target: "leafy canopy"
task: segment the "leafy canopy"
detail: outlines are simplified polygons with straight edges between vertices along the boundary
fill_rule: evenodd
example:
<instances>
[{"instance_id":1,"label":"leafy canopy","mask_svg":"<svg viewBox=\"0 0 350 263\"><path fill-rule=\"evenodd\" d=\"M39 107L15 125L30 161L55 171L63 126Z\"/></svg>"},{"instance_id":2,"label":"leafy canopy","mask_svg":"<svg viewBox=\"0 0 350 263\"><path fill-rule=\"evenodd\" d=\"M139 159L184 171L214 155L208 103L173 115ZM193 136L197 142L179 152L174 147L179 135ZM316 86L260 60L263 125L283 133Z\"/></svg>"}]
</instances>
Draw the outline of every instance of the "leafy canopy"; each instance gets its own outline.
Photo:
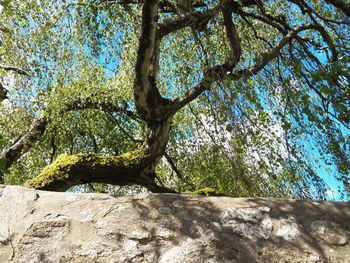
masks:
<instances>
[{"instance_id":1,"label":"leafy canopy","mask_svg":"<svg viewBox=\"0 0 350 263\"><path fill-rule=\"evenodd\" d=\"M341 1L290 0L282 1L214 1L169 0L158 3L157 33L162 35L155 81L161 96L169 100L184 99L173 118L166 152L156 168L158 182L179 191L192 191L209 185L230 196L270 196L274 197L327 198L328 187L320 176L327 173L339 180L342 197L349 196L350 150L350 87L349 2ZM56 1L36 0L18 1L1 0L0 5L0 84L1 110L0 123L0 148L2 153L1 182L20 185L37 174L61 154L95 153L104 156L119 155L139 148L147 135L149 124L141 114L134 99L135 65L139 55L137 52L145 18L142 14L143 1L121 0L68 0ZM42 132L36 132L10 165L4 154L32 130L34 120L41 120ZM94 190L116 192L143 191L138 187L124 188L95 184Z\"/></svg>"}]
</instances>

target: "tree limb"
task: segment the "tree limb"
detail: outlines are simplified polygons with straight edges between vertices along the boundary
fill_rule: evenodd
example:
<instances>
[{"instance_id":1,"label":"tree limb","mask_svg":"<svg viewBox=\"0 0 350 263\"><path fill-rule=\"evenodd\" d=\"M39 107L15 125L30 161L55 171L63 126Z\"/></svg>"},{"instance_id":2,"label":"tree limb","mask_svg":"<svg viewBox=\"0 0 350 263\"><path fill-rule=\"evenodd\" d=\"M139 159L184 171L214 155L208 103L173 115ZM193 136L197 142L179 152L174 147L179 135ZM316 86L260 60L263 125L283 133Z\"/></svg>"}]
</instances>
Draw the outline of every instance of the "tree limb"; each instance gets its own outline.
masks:
<instances>
[{"instance_id":1,"label":"tree limb","mask_svg":"<svg viewBox=\"0 0 350 263\"><path fill-rule=\"evenodd\" d=\"M21 156L25 153L29 151L32 146L44 132L46 128L47 124L47 120L45 119L36 119L32 125L27 133L18 141L13 145L4 151L0 154L0 170L4 170L8 168Z\"/></svg>"},{"instance_id":2,"label":"tree limb","mask_svg":"<svg viewBox=\"0 0 350 263\"><path fill-rule=\"evenodd\" d=\"M181 179L183 179L183 177L181 173L176 166L172 159L169 155L169 154L165 152L164 155L164 156L172 168L175 172L177 176Z\"/></svg>"},{"instance_id":3,"label":"tree limb","mask_svg":"<svg viewBox=\"0 0 350 263\"><path fill-rule=\"evenodd\" d=\"M61 155L57 158L55 162L44 169L41 174L32 180L27 181L25 187L34 188L40 190L61 191L65 191L72 186L82 184L100 183L124 186L133 184L137 184L145 187L152 192L176 192L172 190L158 185L154 182L155 174L149 174L144 176L140 176L140 172L149 164L151 156L149 156L144 146L139 150L114 157L104 157L93 154Z\"/></svg>"},{"instance_id":4,"label":"tree limb","mask_svg":"<svg viewBox=\"0 0 350 263\"><path fill-rule=\"evenodd\" d=\"M261 61L252 67L248 69L244 69L232 74L233 76L234 77L251 76L256 74L263 68L272 60L278 56L281 49L289 43L296 37L298 33L305 30L314 29L320 32L323 37L324 37L326 42L330 41L328 34L325 32L324 28L319 25L311 24L305 24L293 29L284 37L277 43L275 47L271 49L271 51L262 58ZM333 44L330 45L332 45L331 49L333 54L333 60L337 58L337 53Z\"/></svg>"},{"instance_id":5,"label":"tree limb","mask_svg":"<svg viewBox=\"0 0 350 263\"><path fill-rule=\"evenodd\" d=\"M0 155L0 170L4 170L7 169L25 153L29 151L30 149L43 134L46 128L50 121L49 118L45 118L41 119L36 119L25 135L21 137L18 141L8 148L3 151ZM97 109L102 110L106 112L117 112L122 113L135 120L139 121L139 118L132 112L118 106L110 104L106 104L94 102L89 98L84 99L78 99L65 107L62 113L68 111L86 109Z\"/></svg>"},{"instance_id":6,"label":"tree limb","mask_svg":"<svg viewBox=\"0 0 350 263\"><path fill-rule=\"evenodd\" d=\"M5 70L8 71L13 71L19 74L27 76L30 76L27 72L20 68L12 66L8 66L0 65L0 68Z\"/></svg>"},{"instance_id":7,"label":"tree limb","mask_svg":"<svg viewBox=\"0 0 350 263\"><path fill-rule=\"evenodd\" d=\"M171 106L174 113L186 105L191 101L195 99L205 90L209 90L213 82L217 81L221 81L225 79L228 72L231 72L238 63L241 55L241 50L240 41L232 21L232 9L229 1L226 1L223 8L224 24L226 30L226 34L230 44L230 55L224 64L213 67L204 73L202 80L198 84L181 96L172 101Z\"/></svg>"},{"instance_id":8,"label":"tree limb","mask_svg":"<svg viewBox=\"0 0 350 263\"><path fill-rule=\"evenodd\" d=\"M62 113L65 112L75 110L94 109L101 110L105 112L109 113L113 112L120 113L136 121L140 121L140 117L136 114L125 107L121 107L117 105L114 104L95 101L92 99L93 95L85 98L80 98L76 99L73 103L69 103L63 108Z\"/></svg>"},{"instance_id":9,"label":"tree limb","mask_svg":"<svg viewBox=\"0 0 350 263\"><path fill-rule=\"evenodd\" d=\"M174 190L159 186L155 182L156 175L155 168L159 160L164 153L168 139L170 127L170 120L150 129L147 139L141 147L137 150L117 156L107 157L94 154L60 155L55 162L45 167L41 174L33 179L26 182L27 187L44 190L59 191L64 191L74 185L90 183L103 183L124 186L126 185L137 184L145 187L152 192L174 192Z\"/></svg>"},{"instance_id":10,"label":"tree limb","mask_svg":"<svg viewBox=\"0 0 350 263\"><path fill-rule=\"evenodd\" d=\"M7 92L8 92L3 86L1 82L0 83L0 102L1 102L7 98Z\"/></svg>"},{"instance_id":11,"label":"tree limb","mask_svg":"<svg viewBox=\"0 0 350 263\"><path fill-rule=\"evenodd\" d=\"M155 47L157 22L157 11L158 7L157 0L145 0L142 11L142 20L141 33L137 55L135 70L134 93L135 104L137 111L143 120L145 120L149 125L153 125L155 123L159 123L167 119L169 111L167 109L168 100L162 97L161 96L156 86L155 76L155 72L152 66L155 59L154 51L158 49Z\"/></svg>"},{"instance_id":12,"label":"tree limb","mask_svg":"<svg viewBox=\"0 0 350 263\"><path fill-rule=\"evenodd\" d=\"M218 14L221 8L219 4L214 7L208 9L204 11L197 11L188 13L183 15L179 15L174 17L165 19L160 23L158 24L160 35L160 37L163 37L173 32L183 28L197 25L202 23L213 17Z\"/></svg>"}]
</instances>

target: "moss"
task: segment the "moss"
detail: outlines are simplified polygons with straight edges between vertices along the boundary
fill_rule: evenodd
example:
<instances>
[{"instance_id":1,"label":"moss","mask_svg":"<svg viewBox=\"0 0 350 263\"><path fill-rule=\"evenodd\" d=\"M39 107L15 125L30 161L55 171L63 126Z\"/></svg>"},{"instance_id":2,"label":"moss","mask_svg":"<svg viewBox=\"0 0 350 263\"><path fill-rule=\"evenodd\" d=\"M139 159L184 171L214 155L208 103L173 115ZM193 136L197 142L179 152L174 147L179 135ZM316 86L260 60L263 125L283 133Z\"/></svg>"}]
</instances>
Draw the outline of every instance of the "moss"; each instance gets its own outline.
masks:
<instances>
[{"instance_id":1,"label":"moss","mask_svg":"<svg viewBox=\"0 0 350 263\"><path fill-rule=\"evenodd\" d=\"M224 194L217 190L213 188L207 187L206 188L202 188L192 192L190 193L193 194L205 196L225 196Z\"/></svg>"},{"instance_id":2,"label":"moss","mask_svg":"<svg viewBox=\"0 0 350 263\"><path fill-rule=\"evenodd\" d=\"M142 164L147 158L144 147L141 147L141 149L118 156L112 157L106 157L93 154L61 155L57 158L55 162L45 167L43 171L35 178L26 182L24 186L31 188L47 190L64 191L71 186L84 183L93 182L102 182L120 184L124 183L132 176L136 176L138 170L140 170L143 165Z\"/></svg>"}]
</instances>

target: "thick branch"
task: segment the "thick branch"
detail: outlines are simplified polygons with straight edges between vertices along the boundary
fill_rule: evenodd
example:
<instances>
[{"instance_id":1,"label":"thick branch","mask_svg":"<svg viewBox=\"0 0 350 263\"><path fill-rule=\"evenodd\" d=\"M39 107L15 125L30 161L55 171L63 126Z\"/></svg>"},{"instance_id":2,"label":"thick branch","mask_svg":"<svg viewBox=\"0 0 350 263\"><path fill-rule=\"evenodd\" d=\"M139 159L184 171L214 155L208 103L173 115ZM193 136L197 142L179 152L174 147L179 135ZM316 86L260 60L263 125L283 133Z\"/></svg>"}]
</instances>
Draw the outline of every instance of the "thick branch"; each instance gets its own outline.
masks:
<instances>
[{"instance_id":1,"label":"thick branch","mask_svg":"<svg viewBox=\"0 0 350 263\"><path fill-rule=\"evenodd\" d=\"M229 1L226 1L226 3L223 10L224 24L226 30L226 34L230 44L230 48L231 52L230 56L227 61L223 66L224 66L224 71L231 71L238 63L240 58L241 52L241 50L240 41L234 25L232 21L232 11L230 7Z\"/></svg>"},{"instance_id":2,"label":"thick branch","mask_svg":"<svg viewBox=\"0 0 350 263\"><path fill-rule=\"evenodd\" d=\"M9 168L17 159L25 153L28 152L33 145L44 132L46 128L47 124L47 122L44 118L44 120L36 119L33 124L29 130L20 140L10 147L1 153L0 158L0 170Z\"/></svg>"},{"instance_id":3,"label":"thick branch","mask_svg":"<svg viewBox=\"0 0 350 263\"><path fill-rule=\"evenodd\" d=\"M170 127L170 120L151 129L145 142L138 150L118 156L110 157L99 156L95 154L62 155L58 157L54 163L49 165L35 178L26 182L27 187L44 190L63 191L74 185L89 183L103 183L123 186L127 185L136 184L144 186L153 192L174 192L173 190L158 186L155 182L156 175L155 168L159 160L164 153L168 139Z\"/></svg>"},{"instance_id":4,"label":"thick branch","mask_svg":"<svg viewBox=\"0 0 350 263\"><path fill-rule=\"evenodd\" d=\"M199 25L206 22L220 12L220 5L216 6L208 9L204 11L199 11L188 13L184 15L181 15L166 19L158 25L159 27L160 36L163 37L171 33L183 28L193 26Z\"/></svg>"},{"instance_id":5,"label":"thick branch","mask_svg":"<svg viewBox=\"0 0 350 263\"><path fill-rule=\"evenodd\" d=\"M173 190L161 187L154 182L155 174L149 174L141 177L140 174L149 164L150 160L146 150L142 149L115 157L104 157L94 154L64 155L60 155L53 164L46 167L41 174L32 180L27 181L25 185L27 187L42 190L61 191L65 191L72 186L81 184L98 183L110 184L123 186L127 185L136 184L143 186L153 192L174 192Z\"/></svg>"},{"instance_id":6,"label":"thick branch","mask_svg":"<svg viewBox=\"0 0 350 263\"><path fill-rule=\"evenodd\" d=\"M141 33L137 55L137 58L135 70L134 93L136 108L142 119L146 121L149 125L153 125L155 123L159 123L167 119L168 115L168 111L166 108L168 100L162 98L156 86L155 75L155 69L153 69L154 62L157 63L157 55L158 49L155 45L156 39L157 15L157 0L145 0L144 3L142 13L142 24Z\"/></svg>"}]
</instances>

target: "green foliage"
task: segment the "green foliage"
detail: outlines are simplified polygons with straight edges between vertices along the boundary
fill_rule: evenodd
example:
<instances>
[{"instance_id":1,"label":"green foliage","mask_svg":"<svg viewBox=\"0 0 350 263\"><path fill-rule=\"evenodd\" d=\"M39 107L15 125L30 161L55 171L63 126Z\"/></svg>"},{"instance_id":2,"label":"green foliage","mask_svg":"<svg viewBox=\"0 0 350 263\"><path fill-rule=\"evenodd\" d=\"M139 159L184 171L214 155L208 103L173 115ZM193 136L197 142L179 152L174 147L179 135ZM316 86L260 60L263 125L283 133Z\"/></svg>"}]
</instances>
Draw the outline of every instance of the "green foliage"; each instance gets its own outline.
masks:
<instances>
[{"instance_id":1,"label":"green foliage","mask_svg":"<svg viewBox=\"0 0 350 263\"><path fill-rule=\"evenodd\" d=\"M340 182L344 197L350 193L349 179L350 167L350 91L349 86L350 68L348 24L334 24L319 17L325 17L329 20L347 20L344 15L329 5L322 5L317 1L306 1L319 14L311 18L290 1L265 1L264 10L270 17L281 17L292 27L316 21L325 27L337 50L339 60L332 60L332 54L324 48L328 45L320 32L310 30L301 32L300 38L309 39L308 49L318 60L310 59L302 43L296 39L282 49L280 55L255 76L228 79L218 82L174 116L167 151L183 178L178 177L168 161L162 160L157 169L159 180L165 184L181 191L193 191L205 187L211 187L228 196L258 196L271 197L326 198L327 187L320 177L321 172L333 173ZM7 149L25 134L35 118L47 118L51 121L44 134L32 148L2 176L7 184L21 184L36 174L62 154L97 154L103 156L113 156L136 150L146 135L145 123L103 108L112 104L135 113L133 89L135 61L141 22L141 5L110 5L109 1L71 0L59 1L38 0L16 1L0 1L2 8L0 19L0 64L17 66L30 73L30 77L17 75L12 72L1 70L0 81L7 86L9 102L0 105L0 151ZM221 13L209 21L206 29L200 32L188 27L168 35L161 42L160 71L156 82L162 96L173 99L187 91L202 79L205 70L225 62L230 50ZM238 14L233 14L233 20L241 41L242 56L236 70L248 68L261 61L286 33L287 27L274 27L254 17L263 15L256 5L241 9L252 14L244 19ZM122 189L104 185L93 185L98 192L144 191L139 188ZM159 22L171 15L160 13ZM206 1L209 7L215 5L216 1ZM84 109L87 104L95 106Z\"/></svg>"}]
</instances>

